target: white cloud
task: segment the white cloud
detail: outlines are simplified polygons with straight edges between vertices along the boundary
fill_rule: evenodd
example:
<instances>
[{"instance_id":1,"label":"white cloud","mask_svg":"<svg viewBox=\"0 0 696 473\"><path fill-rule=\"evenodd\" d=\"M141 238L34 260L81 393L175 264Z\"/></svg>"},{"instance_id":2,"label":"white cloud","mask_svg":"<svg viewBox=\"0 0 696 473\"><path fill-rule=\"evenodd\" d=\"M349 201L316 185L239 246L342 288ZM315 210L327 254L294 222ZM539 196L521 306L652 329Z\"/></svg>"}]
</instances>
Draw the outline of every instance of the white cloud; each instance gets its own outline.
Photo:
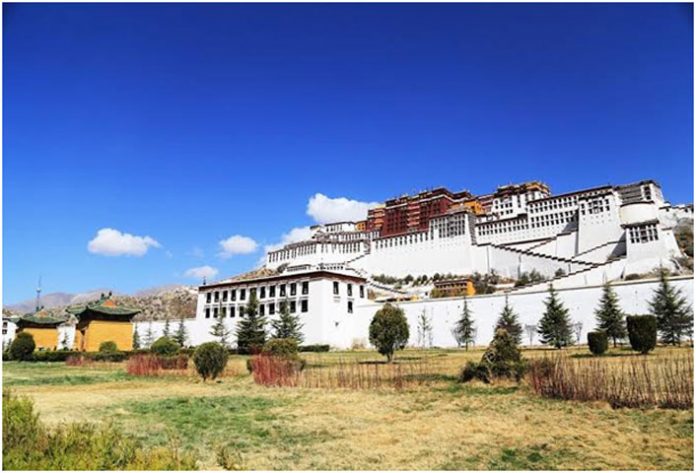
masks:
<instances>
[{"instance_id":1,"label":"white cloud","mask_svg":"<svg viewBox=\"0 0 696 473\"><path fill-rule=\"evenodd\" d=\"M221 249L219 256L223 258L228 258L237 254L247 254L255 252L258 246L258 244L251 238L239 235L233 235L226 239L219 242Z\"/></svg>"},{"instance_id":2,"label":"white cloud","mask_svg":"<svg viewBox=\"0 0 696 473\"><path fill-rule=\"evenodd\" d=\"M277 243L266 245L264 247L264 255L260 257L257 262L257 266L260 267L264 265L266 261L266 256L268 252L277 250L283 247L284 245L310 239L312 233L309 226L305 227L298 227L292 228L289 232L285 233L281 236L281 241Z\"/></svg>"},{"instance_id":3,"label":"white cloud","mask_svg":"<svg viewBox=\"0 0 696 473\"><path fill-rule=\"evenodd\" d=\"M310 239L312 233L309 227L295 227L288 232L283 234L279 243L272 244L264 246L264 251L267 253L281 248L285 245L293 243Z\"/></svg>"},{"instance_id":4,"label":"white cloud","mask_svg":"<svg viewBox=\"0 0 696 473\"><path fill-rule=\"evenodd\" d=\"M219 272L216 268L206 265L205 266L190 268L185 272L185 276L188 277L198 279L204 279L202 278L210 279L214 278Z\"/></svg>"},{"instance_id":5,"label":"white cloud","mask_svg":"<svg viewBox=\"0 0 696 473\"><path fill-rule=\"evenodd\" d=\"M145 255L150 247L159 248L161 245L155 240L148 236L138 236L121 232L115 229L109 228L103 228L98 231L96 236L88 243L87 247L89 252L108 256L119 256L123 255L136 256L141 256Z\"/></svg>"},{"instance_id":6,"label":"white cloud","mask_svg":"<svg viewBox=\"0 0 696 473\"><path fill-rule=\"evenodd\" d=\"M332 198L320 193L317 193L310 198L307 207L306 213L313 218L316 222L321 224L345 221L355 221L364 220L367 216L367 210L380 204L376 202L362 202L348 199L344 197Z\"/></svg>"}]
</instances>

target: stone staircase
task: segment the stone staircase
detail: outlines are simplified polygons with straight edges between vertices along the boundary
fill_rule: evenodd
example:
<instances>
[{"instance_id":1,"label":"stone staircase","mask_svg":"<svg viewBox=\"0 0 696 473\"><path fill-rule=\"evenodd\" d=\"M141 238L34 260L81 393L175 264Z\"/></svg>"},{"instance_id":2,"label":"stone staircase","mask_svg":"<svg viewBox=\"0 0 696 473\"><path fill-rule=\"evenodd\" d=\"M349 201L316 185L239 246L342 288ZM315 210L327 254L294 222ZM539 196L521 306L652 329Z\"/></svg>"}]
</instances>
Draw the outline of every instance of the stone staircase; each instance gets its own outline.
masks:
<instances>
[{"instance_id":1,"label":"stone staircase","mask_svg":"<svg viewBox=\"0 0 696 473\"><path fill-rule=\"evenodd\" d=\"M503 246L498 244L490 243L491 247L498 249L532 257L541 258L547 259L547 260L565 264L569 264L582 265L588 267L593 265L594 263L586 261L579 260L560 257L534 252L527 249L521 249Z\"/></svg>"},{"instance_id":2,"label":"stone staircase","mask_svg":"<svg viewBox=\"0 0 696 473\"><path fill-rule=\"evenodd\" d=\"M558 276L542 282L536 282L514 288L508 292L514 292L533 289L543 289L547 287L551 284L555 284L563 280L593 271L599 268L602 268L622 260L625 259L625 255L620 257L613 258L601 263L592 263L587 267L577 270L561 276Z\"/></svg>"}]
</instances>

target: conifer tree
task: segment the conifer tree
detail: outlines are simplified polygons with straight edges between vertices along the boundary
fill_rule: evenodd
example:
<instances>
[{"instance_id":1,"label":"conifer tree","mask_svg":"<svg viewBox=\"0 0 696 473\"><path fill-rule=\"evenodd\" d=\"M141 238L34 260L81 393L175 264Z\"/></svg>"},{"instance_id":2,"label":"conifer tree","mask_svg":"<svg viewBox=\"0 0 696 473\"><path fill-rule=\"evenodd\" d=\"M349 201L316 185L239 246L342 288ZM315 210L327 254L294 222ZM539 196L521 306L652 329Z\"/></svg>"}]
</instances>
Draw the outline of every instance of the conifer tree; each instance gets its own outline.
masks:
<instances>
[{"instance_id":1,"label":"conifer tree","mask_svg":"<svg viewBox=\"0 0 696 473\"><path fill-rule=\"evenodd\" d=\"M146 331L144 343L145 343L145 348L149 348L152 344L154 340L154 335L152 329L152 321L150 320L149 322L147 331Z\"/></svg>"},{"instance_id":2,"label":"conifer tree","mask_svg":"<svg viewBox=\"0 0 696 473\"><path fill-rule=\"evenodd\" d=\"M170 336L171 329L170 326L169 316L166 316L165 319L165 323L163 329L163 336L169 338Z\"/></svg>"},{"instance_id":3,"label":"conifer tree","mask_svg":"<svg viewBox=\"0 0 696 473\"><path fill-rule=\"evenodd\" d=\"M564 307L552 285L549 285L549 297L544 303L546 307L545 313L540 321L538 331L542 343L552 345L558 349L573 344L573 338L568 309Z\"/></svg>"},{"instance_id":4,"label":"conifer tree","mask_svg":"<svg viewBox=\"0 0 696 473\"><path fill-rule=\"evenodd\" d=\"M519 322L517 315L509 304L507 296L506 295L505 305L497 322L495 327L494 332L502 328L510 335L517 345L521 344L522 338L522 327Z\"/></svg>"},{"instance_id":5,"label":"conifer tree","mask_svg":"<svg viewBox=\"0 0 696 473\"><path fill-rule=\"evenodd\" d=\"M682 337L691 336L693 332L693 310L681 292L669 283L667 270L661 270L660 275L660 282L658 287L655 291L652 299L649 304L649 308L650 314L655 316L657 320L657 328L660 335L661 343L676 345L681 342Z\"/></svg>"},{"instance_id":6,"label":"conifer tree","mask_svg":"<svg viewBox=\"0 0 696 473\"><path fill-rule=\"evenodd\" d=\"M215 322L211 328L210 335L217 338L220 344L227 348L229 344L228 338L231 334L231 330L225 325L224 321L224 317L222 317L222 313L220 313Z\"/></svg>"},{"instance_id":7,"label":"conifer tree","mask_svg":"<svg viewBox=\"0 0 696 473\"><path fill-rule=\"evenodd\" d=\"M138 329L136 328L133 333L132 344L132 348L135 350L140 349L140 339Z\"/></svg>"},{"instance_id":8,"label":"conifer tree","mask_svg":"<svg viewBox=\"0 0 696 473\"><path fill-rule=\"evenodd\" d=\"M239 321L236 334L238 349L243 353L248 353L256 350L260 350L266 341L266 319L258 314L258 302L255 294L251 293L250 298L244 312L244 317Z\"/></svg>"},{"instance_id":9,"label":"conifer tree","mask_svg":"<svg viewBox=\"0 0 696 473\"><path fill-rule=\"evenodd\" d=\"M468 301L466 297L464 297L464 303L462 313L460 318L457 322L455 328L455 336L459 342L465 346L465 350L468 350L468 345L474 343L475 328L474 325L471 312L468 306Z\"/></svg>"},{"instance_id":10,"label":"conifer tree","mask_svg":"<svg viewBox=\"0 0 696 473\"><path fill-rule=\"evenodd\" d=\"M303 335L301 331L302 326L299 315L292 315L290 312L288 299L280 302L279 314L279 318L271 321L272 331L273 329L272 338L279 339L292 339L296 340L299 346L303 341Z\"/></svg>"},{"instance_id":11,"label":"conifer tree","mask_svg":"<svg viewBox=\"0 0 696 473\"><path fill-rule=\"evenodd\" d=\"M183 317L181 317L179 321L178 327L173 337L174 341L176 341L182 348L185 345L187 337L187 333Z\"/></svg>"},{"instance_id":12,"label":"conifer tree","mask_svg":"<svg viewBox=\"0 0 696 473\"><path fill-rule=\"evenodd\" d=\"M418 318L417 334L418 340L418 345L422 348L426 348L426 346L432 346L432 332L433 328L430 319L427 315L424 308Z\"/></svg>"},{"instance_id":13,"label":"conifer tree","mask_svg":"<svg viewBox=\"0 0 696 473\"><path fill-rule=\"evenodd\" d=\"M620 307L617 295L608 282L604 284L603 291L599 306L595 312L598 328L605 332L607 336L613 340L614 347L618 346L616 341L627 338L627 331L626 327L625 316Z\"/></svg>"}]
</instances>

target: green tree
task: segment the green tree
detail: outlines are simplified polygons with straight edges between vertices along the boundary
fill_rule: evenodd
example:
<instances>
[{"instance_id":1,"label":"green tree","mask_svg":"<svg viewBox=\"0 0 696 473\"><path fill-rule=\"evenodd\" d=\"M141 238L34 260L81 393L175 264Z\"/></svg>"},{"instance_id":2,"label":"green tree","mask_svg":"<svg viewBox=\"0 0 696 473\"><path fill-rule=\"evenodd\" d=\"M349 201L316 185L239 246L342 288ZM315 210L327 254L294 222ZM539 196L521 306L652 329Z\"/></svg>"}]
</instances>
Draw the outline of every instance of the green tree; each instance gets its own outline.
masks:
<instances>
[{"instance_id":1,"label":"green tree","mask_svg":"<svg viewBox=\"0 0 696 473\"><path fill-rule=\"evenodd\" d=\"M679 290L669 283L667 270L660 270L660 282L658 287L655 291L652 299L649 304L649 312L656 317L657 323L657 329L660 335L660 340L666 344L678 345L683 337L691 335L693 330L693 310Z\"/></svg>"},{"instance_id":2,"label":"green tree","mask_svg":"<svg viewBox=\"0 0 696 473\"><path fill-rule=\"evenodd\" d=\"M187 332L184 319L185 318L181 317L176 331L172 338L179 344L179 346L184 347L187 339Z\"/></svg>"},{"instance_id":3,"label":"green tree","mask_svg":"<svg viewBox=\"0 0 696 473\"><path fill-rule=\"evenodd\" d=\"M277 339L295 339L298 345L302 343L303 339L303 335L301 331L302 326L299 315L293 315L290 313L288 299L280 302L279 314L279 318L271 321L272 331L272 338Z\"/></svg>"},{"instance_id":4,"label":"green tree","mask_svg":"<svg viewBox=\"0 0 696 473\"><path fill-rule=\"evenodd\" d=\"M33 336L27 332L19 332L11 343L9 349L10 356L12 360L23 361L30 361L36 346Z\"/></svg>"},{"instance_id":5,"label":"green tree","mask_svg":"<svg viewBox=\"0 0 696 473\"><path fill-rule=\"evenodd\" d=\"M154 341L154 336L152 328L152 322L150 319L148 326L145 336L144 343L146 348L150 347Z\"/></svg>"},{"instance_id":6,"label":"green tree","mask_svg":"<svg viewBox=\"0 0 696 473\"><path fill-rule=\"evenodd\" d=\"M418 318L417 334L418 336L418 344L421 348L425 348L428 346L432 346L432 333L433 327L430 319L427 315L425 309L423 309Z\"/></svg>"},{"instance_id":7,"label":"green tree","mask_svg":"<svg viewBox=\"0 0 696 473\"><path fill-rule=\"evenodd\" d=\"M603 292L599 306L595 312L595 315L599 329L606 333L606 336L612 339L615 348L617 345L617 341L626 338L627 332L625 320L625 316L620 307L617 295L609 283L604 283Z\"/></svg>"},{"instance_id":8,"label":"green tree","mask_svg":"<svg viewBox=\"0 0 696 473\"><path fill-rule=\"evenodd\" d=\"M169 316L166 316L165 319L165 323L163 329L163 336L169 338L170 338L170 334L171 330L170 325Z\"/></svg>"},{"instance_id":9,"label":"green tree","mask_svg":"<svg viewBox=\"0 0 696 473\"><path fill-rule=\"evenodd\" d=\"M465 350L468 350L469 344L473 344L474 342L475 329L471 312L468 306L468 301L466 297L464 297L464 301L462 313L460 318L457 322L455 328L455 337L460 345L462 344L465 346Z\"/></svg>"},{"instance_id":10,"label":"green tree","mask_svg":"<svg viewBox=\"0 0 696 473\"><path fill-rule=\"evenodd\" d=\"M254 351L261 350L266 341L266 319L258 314L258 302L255 294L251 293L249 300L245 309L244 317L239 321L237 331L237 346L241 353L248 353Z\"/></svg>"},{"instance_id":11,"label":"green tree","mask_svg":"<svg viewBox=\"0 0 696 473\"><path fill-rule=\"evenodd\" d=\"M540 321L538 331L542 343L551 345L558 349L573 344L573 338L570 320L568 311L560 300L552 285L549 285L549 296L544 303L546 310Z\"/></svg>"},{"instance_id":12,"label":"green tree","mask_svg":"<svg viewBox=\"0 0 696 473\"><path fill-rule=\"evenodd\" d=\"M500 329L504 329L510 337L514 340L517 345L521 344L522 338L522 327L519 322L517 315L509 304L507 296L506 295L505 305L495 326L494 332Z\"/></svg>"},{"instance_id":13,"label":"green tree","mask_svg":"<svg viewBox=\"0 0 696 473\"><path fill-rule=\"evenodd\" d=\"M133 332L132 343L132 347L135 351L136 350L141 348L140 342L140 338L139 333L137 328L136 326Z\"/></svg>"},{"instance_id":14,"label":"green tree","mask_svg":"<svg viewBox=\"0 0 696 473\"><path fill-rule=\"evenodd\" d=\"M216 321L211 328L210 335L218 339L219 343L223 346L227 348L229 344L228 339L232 331L227 326L224 322L224 318L221 313L217 317Z\"/></svg>"},{"instance_id":15,"label":"green tree","mask_svg":"<svg viewBox=\"0 0 696 473\"><path fill-rule=\"evenodd\" d=\"M375 313L369 327L369 339L371 344L376 347L379 353L387 357L388 362L391 362L395 351L402 349L406 346L409 338L409 328L403 310L388 303Z\"/></svg>"}]
</instances>

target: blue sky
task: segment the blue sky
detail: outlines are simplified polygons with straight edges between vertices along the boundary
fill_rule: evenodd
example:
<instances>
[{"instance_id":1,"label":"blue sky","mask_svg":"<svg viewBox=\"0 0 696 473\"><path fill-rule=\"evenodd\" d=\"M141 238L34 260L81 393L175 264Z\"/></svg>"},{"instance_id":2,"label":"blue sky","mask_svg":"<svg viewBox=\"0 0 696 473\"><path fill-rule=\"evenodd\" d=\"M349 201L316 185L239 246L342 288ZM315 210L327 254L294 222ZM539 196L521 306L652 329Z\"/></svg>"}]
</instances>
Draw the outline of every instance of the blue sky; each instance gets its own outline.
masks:
<instances>
[{"instance_id":1,"label":"blue sky","mask_svg":"<svg viewBox=\"0 0 696 473\"><path fill-rule=\"evenodd\" d=\"M105 286L126 292L161 284L201 282L186 271L207 266L218 270L218 278L253 268L267 245L279 244L287 233L341 213L364 209L360 202L377 202L398 194L441 185L486 194L498 185L532 179L544 180L557 193L596 185L654 178L662 184L666 198L676 203L693 201L693 123L692 8L691 4L401 5L175 5L139 4L98 5L4 4L3 47L3 291L5 304L32 297L38 274L42 274L45 292L76 292Z\"/></svg>"}]
</instances>

